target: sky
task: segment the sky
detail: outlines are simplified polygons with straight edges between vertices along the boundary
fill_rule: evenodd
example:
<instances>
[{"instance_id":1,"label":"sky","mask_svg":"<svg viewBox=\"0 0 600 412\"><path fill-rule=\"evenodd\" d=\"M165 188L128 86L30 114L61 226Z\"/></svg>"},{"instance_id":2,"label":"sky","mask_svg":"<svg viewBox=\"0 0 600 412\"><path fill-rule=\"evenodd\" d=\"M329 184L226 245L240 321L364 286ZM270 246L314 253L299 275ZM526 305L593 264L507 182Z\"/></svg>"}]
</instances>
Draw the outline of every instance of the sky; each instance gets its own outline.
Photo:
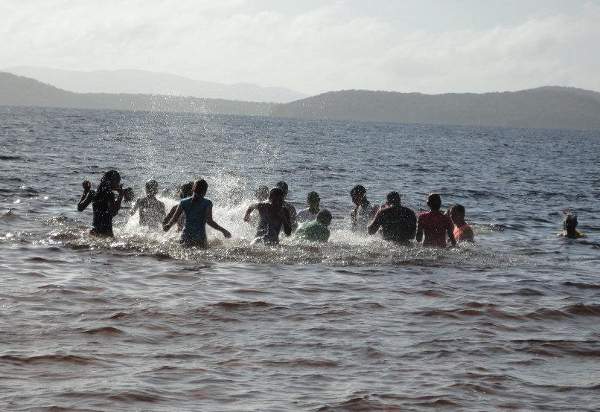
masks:
<instances>
[{"instance_id":1,"label":"sky","mask_svg":"<svg viewBox=\"0 0 600 412\"><path fill-rule=\"evenodd\" d=\"M139 69L178 74L199 80L229 83L245 82L269 86L282 86L310 94L343 89L366 89L432 93L506 91L549 85L573 86L600 91L600 0L215 0L0 0L0 68L25 65L77 70Z\"/></svg>"}]
</instances>

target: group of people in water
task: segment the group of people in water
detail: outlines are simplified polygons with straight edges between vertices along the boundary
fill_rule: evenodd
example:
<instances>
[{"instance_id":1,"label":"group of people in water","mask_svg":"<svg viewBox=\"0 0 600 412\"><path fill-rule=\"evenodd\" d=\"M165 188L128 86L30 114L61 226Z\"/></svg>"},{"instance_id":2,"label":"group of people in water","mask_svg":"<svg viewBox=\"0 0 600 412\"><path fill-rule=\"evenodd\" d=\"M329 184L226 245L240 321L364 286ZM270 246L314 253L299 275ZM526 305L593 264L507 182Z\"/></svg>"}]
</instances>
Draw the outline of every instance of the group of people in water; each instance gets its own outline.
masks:
<instances>
[{"instance_id":1,"label":"group of people in water","mask_svg":"<svg viewBox=\"0 0 600 412\"><path fill-rule=\"evenodd\" d=\"M445 248L449 242L453 246L460 242L474 242L474 232L470 225L465 222L465 207L457 204L442 212L442 200L439 194L430 194L427 199L428 212L417 214L409 208L402 205L400 193L394 191L387 194L386 201L382 206L372 205L368 199L366 187L357 184L349 193L354 206L350 214L352 231L372 235L379 233L384 240L405 246L411 245L414 241L428 247ZM297 212L294 206L286 201L289 186L281 180L272 189L262 185L256 192L257 202L249 206L243 218L245 222L256 223L256 235L253 243L278 244L281 230L287 236L293 235L306 241L327 242L330 236L331 211L320 208L320 198L317 192L310 192L307 197L307 208ZM225 238L231 238L231 233L214 221L212 212L213 204L206 196L208 189L207 180L201 179L194 182L185 183L179 187L180 202L167 213L164 203L157 198L159 187L155 180L148 181L145 186L146 196L138 199L130 211L132 215L139 214L139 222L141 226L151 229L161 228L168 232L175 224L181 233L181 243L186 246L207 247L206 225L222 233ZM113 237L113 218L118 214L123 201L133 201L133 195L131 189L123 189L120 175L115 169L105 173L95 191L89 181L83 181L83 193L78 204L78 210L82 211L92 203L93 217L91 235ZM563 236L570 238L578 238L584 236L576 230L577 217L569 213L565 218Z\"/></svg>"}]
</instances>

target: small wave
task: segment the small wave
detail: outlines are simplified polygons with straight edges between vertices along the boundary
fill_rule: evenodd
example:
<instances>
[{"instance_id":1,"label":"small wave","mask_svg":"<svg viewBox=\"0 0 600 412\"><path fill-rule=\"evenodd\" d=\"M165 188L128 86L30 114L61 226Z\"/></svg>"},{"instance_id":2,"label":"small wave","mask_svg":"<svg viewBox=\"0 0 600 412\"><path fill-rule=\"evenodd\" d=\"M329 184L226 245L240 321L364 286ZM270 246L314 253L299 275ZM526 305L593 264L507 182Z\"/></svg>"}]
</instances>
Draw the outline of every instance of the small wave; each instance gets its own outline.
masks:
<instances>
[{"instance_id":1,"label":"small wave","mask_svg":"<svg viewBox=\"0 0 600 412\"><path fill-rule=\"evenodd\" d=\"M20 156L8 155L0 155L0 160L23 160L24 158Z\"/></svg>"},{"instance_id":2,"label":"small wave","mask_svg":"<svg viewBox=\"0 0 600 412\"><path fill-rule=\"evenodd\" d=\"M247 309L258 308L266 308L273 307L273 305L267 302L261 301L230 301L226 302L219 302L215 304L209 305L212 307L229 311L243 310Z\"/></svg>"},{"instance_id":3,"label":"small wave","mask_svg":"<svg viewBox=\"0 0 600 412\"><path fill-rule=\"evenodd\" d=\"M47 355L28 356L0 355L1 360L18 364L36 364L40 363L45 364L45 363L74 364L86 365L95 363L96 359L72 355L66 355L51 354Z\"/></svg>"},{"instance_id":4,"label":"small wave","mask_svg":"<svg viewBox=\"0 0 600 412\"><path fill-rule=\"evenodd\" d=\"M102 335L113 336L120 335L124 333L123 331L119 329L114 327L106 326L107 327L102 327L86 330L82 333L93 335Z\"/></svg>"},{"instance_id":5,"label":"small wave","mask_svg":"<svg viewBox=\"0 0 600 412\"><path fill-rule=\"evenodd\" d=\"M152 403L159 402L165 398L154 393L150 393L141 391L126 391L115 394L108 395L108 399L116 401L125 402L141 402Z\"/></svg>"},{"instance_id":6,"label":"small wave","mask_svg":"<svg viewBox=\"0 0 600 412\"><path fill-rule=\"evenodd\" d=\"M316 368L334 368L340 366L338 362L332 360L324 359L318 359L296 358L297 359L283 360L271 360L260 362L264 365L267 366L279 367L279 366Z\"/></svg>"},{"instance_id":7,"label":"small wave","mask_svg":"<svg viewBox=\"0 0 600 412\"><path fill-rule=\"evenodd\" d=\"M567 281L562 283L562 285L566 286L579 288L582 289L600 289L600 284L592 284L588 283L576 282Z\"/></svg>"}]
</instances>

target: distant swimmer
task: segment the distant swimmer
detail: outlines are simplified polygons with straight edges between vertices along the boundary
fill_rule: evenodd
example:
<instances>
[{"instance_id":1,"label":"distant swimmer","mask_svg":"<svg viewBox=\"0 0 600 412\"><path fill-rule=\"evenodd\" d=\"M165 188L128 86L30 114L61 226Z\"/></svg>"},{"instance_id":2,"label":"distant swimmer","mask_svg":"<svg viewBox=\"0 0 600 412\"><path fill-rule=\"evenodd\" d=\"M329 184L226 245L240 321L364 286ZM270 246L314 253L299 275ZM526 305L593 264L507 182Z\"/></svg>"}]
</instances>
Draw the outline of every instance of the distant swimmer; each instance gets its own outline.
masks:
<instances>
[{"instance_id":1,"label":"distant swimmer","mask_svg":"<svg viewBox=\"0 0 600 412\"><path fill-rule=\"evenodd\" d=\"M315 220L309 221L301 224L295 233L295 236L300 239L316 242L327 242L330 236L329 226L333 217L327 209L322 209L317 215Z\"/></svg>"},{"instance_id":2,"label":"distant swimmer","mask_svg":"<svg viewBox=\"0 0 600 412\"><path fill-rule=\"evenodd\" d=\"M308 208L301 210L297 215L297 222L301 223L310 221L315 220L320 210L320 198L317 192L311 191L307 196L307 202Z\"/></svg>"},{"instance_id":3,"label":"distant swimmer","mask_svg":"<svg viewBox=\"0 0 600 412\"><path fill-rule=\"evenodd\" d=\"M263 202L252 205L248 208L244 217L244 221L250 222L250 218L253 211L257 210L259 214L259 221L256 236L253 243L260 242L267 244L279 244L279 234L282 228L287 236L290 236L292 232L289 210L284 207L284 191L278 187L270 190L269 197L269 202Z\"/></svg>"},{"instance_id":4,"label":"distant swimmer","mask_svg":"<svg viewBox=\"0 0 600 412\"><path fill-rule=\"evenodd\" d=\"M297 213L295 207L290 203L286 200L288 195L288 185L285 181L281 181L276 184L276 187L280 188L283 192L283 199L284 197L283 207L287 209L289 213L290 225L291 223L293 230L297 225L296 221L297 217Z\"/></svg>"},{"instance_id":5,"label":"distant swimmer","mask_svg":"<svg viewBox=\"0 0 600 412\"><path fill-rule=\"evenodd\" d=\"M83 193L78 204L77 208L79 212L85 210L90 203L92 204L93 216L92 228L89 234L100 236L113 237L113 227L112 223L113 219L118 213L121 207L124 194L124 190L121 184L121 178L119 173L115 170L110 170L104 174L96 191L91 190L91 184L88 180L83 182ZM117 191L119 195L115 198L113 191Z\"/></svg>"},{"instance_id":6,"label":"distant swimmer","mask_svg":"<svg viewBox=\"0 0 600 412\"><path fill-rule=\"evenodd\" d=\"M194 182L190 181L180 186L178 190L178 194L180 199L184 199L193 196L193 188ZM163 226L167 224L171 219L174 215L179 205L174 205L163 220ZM185 221L185 215L182 213L177 221L177 231L179 232L183 229Z\"/></svg>"},{"instance_id":7,"label":"distant swimmer","mask_svg":"<svg viewBox=\"0 0 600 412\"><path fill-rule=\"evenodd\" d=\"M368 233L372 235L376 233L380 227L383 239L390 241L396 242L402 245L409 246L410 242L415 236L417 221L415 213L410 209L401 205L401 198L399 192L390 192L387 196L387 203L381 207L368 227Z\"/></svg>"},{"instance_id":8,"label":"distant swimmer","mask_svg":"<svg viewBox=\"0 0 600 412\"><path fill-rule=\"evenodd\" d=\"M576 215L568 213L565 217L563 224L563 231L560 236L570 239L577 239L584 238L585 234L582 233L577 230L578 220Z\"/></svg>"},{"instance_id":9,"label":"distant swimmer","mask_svg":"<svg viewBox=\"0 0 600 412\"><path fill-rule=\"evenodd\" d=\"M417 229L416 238L417 242L423 241L423 246L444 248L447 246L446 239L446 234L452 245L456 245L456 243L453 232L454 227L450 217L442 213L440 210L442 203L440 194L429 194L427 204L431 211L419 215L417 222Z\"/></svg>"},{"instance_id":10,"label":"distant swimmer","mask_svg":"<svg viewBox=\"0 0 600 412\"><path fill-rule=\"evenodd\" d=\"M205 226L208 225L223 234L226 239L231 237L231 233L219 225L213 220L212 211L212 202L205 197L208 187L207 183L203 178L194 183L192 196L186 198L181 201L172 217L163 227L164 231L168 231L179 219L183 213L185 216L185 221L181 236L181 243L185 246L194 246L204 248L208 246Z\"/></svg>"},{"instance_id":11,"label":"distant swimmer","mask_svg":"<svg viewBox=\"0 0 600 412\"><path fill-rule=\"evenodd\" d=\"M154 180L150 180L145 185L146 197L137 200L131 211L131 215L135 215L139 210L139 225L149 228L158 228L162 222L166 215L165 204L156 198L158 191L158 183Z\"/></svg>"},{"instance_id":12,"label":"distant swimmer","mask_svg":"<svg viewBox=\"0 0 600 412\"><path fill-rule=\"evenodd\" d=\"M473 230L470 225L467 224L465 220L465 210L464 205L456 204L450 208L449 212L449 216L451 219L454 226L453 233L456 242L466 242L464 241L473 242L474 240L474 234Z\"/></svg>"},{"instance_id":13,"label":"distant swimmer","mask_svg":"<svg viewBox=\"0 0 600 412\"><path fill-rule=\"evenodd\" d=\"M372 206L368 200L366 194L367 191L365 187L361 185L357 185L351 189L350 193L351 199L355 206L351 213L351 218L352 230L357 231L366 232L368 224L374 217L378 209L378 206Z\"/></svg>"}]
</instances>

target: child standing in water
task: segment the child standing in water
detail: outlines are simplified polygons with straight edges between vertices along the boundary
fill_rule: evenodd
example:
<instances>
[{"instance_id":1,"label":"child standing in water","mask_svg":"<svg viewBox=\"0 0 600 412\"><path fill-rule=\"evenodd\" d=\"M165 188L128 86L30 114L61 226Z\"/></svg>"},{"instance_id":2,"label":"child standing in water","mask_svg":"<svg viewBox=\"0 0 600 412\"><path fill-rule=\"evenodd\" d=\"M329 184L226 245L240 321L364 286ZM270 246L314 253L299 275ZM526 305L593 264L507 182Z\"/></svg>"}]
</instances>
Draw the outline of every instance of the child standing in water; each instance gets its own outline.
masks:
<instances>
[{"instance_id":1,"label":"child standing in water","mask_svg":"<svg viewBox=\"0 0 600 412\"><path fill-rule=\"evenodd\" d=\"M212 213L212 202L205 197L208 187L207 182L203 179L195 182L193 188L193 195L182 200L168 223L163 226L164 231L168 231L178 220L181 215L185 214L185 221L181 236L181 243L185 246L195 246L203 248L208 248L206 232L206 227L207 223L211 227L221 232L226 239L231 237L231 233L219 225L213 220Z\"/></svg>"},{"instance_id":2,"label":"child standing in water","mask_svg":"<svg viewBox=\"0 0 600 412\"><path fill-rule=\"evenodd\" d=\"M440 211L442 203L440 195L435 193L428 196L427 204L430 208L430 212L423 213L418 217L416 238L417 242L423 241L423 246L444 248L447 246L446 239L446 234L454 247L456 243L453 232L453 224L450 218Z\"/></svg>"},{"instance_id":3,"label":"child standing in water","mask_svg":"<svg viewBox=\"0 0 600 412\"><path fill-rule=\"evenodd\" d=\"M473 242L474 240L474 233L470 225L467 224L465 220L465 207L459 204L455 204L449 211L449 215L453 223L454 227L453 233L454 237L457 242L462 242L466 241Z\"/></svg>"},{"instance_id":4,"label":"child standing in water","mask_svg":"<svg viewBox=\"0 0 600 412\"><path fill-rule=\"evenodd\" d=\"M155 197L158 192L158 183L154 180L150 180L145 184L146 197L137 200L130 214L133 215L139 210L139 225L148 228L158 228L165 217L165 207L164 203L160 201Z\"/></svg>"},{"instance_id":5,"label":"child standing in water","mask_svg":"<svg viewBox=\"0 0 600 412\"><path fill-rule=\"evenodd\" d=\"M315 219L301 224L295 233L295 236L300 239L316 242L327 242L330 236L329 226L332 219L332 215L328 210L324 209L324 210L319 211Z\"/></svg>"},{"instance_id":6,"label":"child standing in water","mask_svg":"<svg viewBox=\"0 0 600 412\"><path fill-rule=\"evenodd\" d=\"M113 237L113 227L112 223L113 219L118 213L121 207L124 194L124 190L122 187L120 174L115 170L110 170L104 174L96 191L91 190L91 184L88 180L83 182L83 193L77 207L79 212L85 210L90 203L92 204L93 216L92 228L89 234L100 236ZM118 195L116 199L113 191L117 191Z\"/></svg>"},{"instance_id":7,"label":"child standing in water","mask_svg":"<svg viewBox=\"0 0 600 412\"><path fill-rule=\"evenodd\" d=\"M192 196L193 192L193 188L194 182L191 181L184 184L179 188L178 193L180 199L184 199ZM163 226L167 224L171 219L175 213L177 209L178 205L174 205L171 209L167 215L163 220ZM177 231L179 232L183 229L185 221L185 216L182 214L177 221Z\"/></svg>"},{"instance_id":8,"label":"child standing in water","mask_svg":"<svg viewBox=\"0 0 600 412\"><path fill-rule=\"evenodd\" d=\"M298 223L302 223L314 220L317 216L320 210L320 198L317 192L311 191L307 196L307 202L308 208L301 210L297 215L296 219Z\"/></svg>"},{"instance_id":9,"label":"child standing in water","mask_svg":"<svg viewBox=\"0 0 600 412\"><path fill-rule=\"evenodd\" d=\"M244 217L244 222L250 222L251 213L256 209L259 213L259 221L255 238L253 243L262 242L266 244L279 244L279 234L282 228L287 236L290 236L292 232L292 226L290 222L290 216L289 211L284 205L284 192L278 187L271 189L269 196L269 202L263 202L252 205L248 208Z\"/></svg>"}]
</instances>

